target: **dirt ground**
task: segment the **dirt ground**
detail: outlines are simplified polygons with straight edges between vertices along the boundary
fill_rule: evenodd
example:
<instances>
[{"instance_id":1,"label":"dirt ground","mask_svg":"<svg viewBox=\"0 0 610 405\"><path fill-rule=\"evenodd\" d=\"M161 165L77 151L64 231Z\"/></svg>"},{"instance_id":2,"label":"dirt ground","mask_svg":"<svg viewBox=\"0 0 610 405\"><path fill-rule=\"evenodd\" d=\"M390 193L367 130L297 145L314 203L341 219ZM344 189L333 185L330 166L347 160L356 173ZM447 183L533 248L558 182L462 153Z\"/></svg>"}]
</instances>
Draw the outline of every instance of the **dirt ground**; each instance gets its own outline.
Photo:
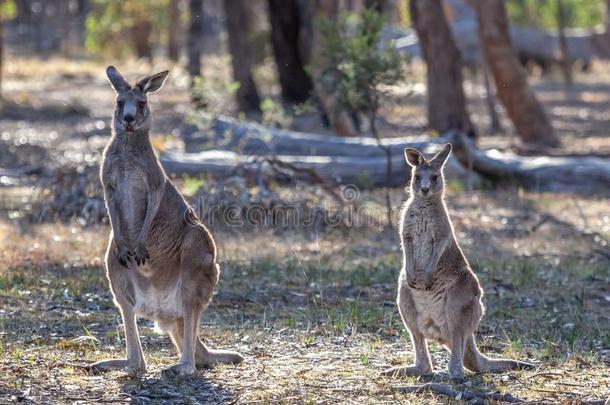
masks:
<instances>
[{"instance_id":1,"label":"dirt ground","mask_svg":"<svg viewBox=\"0 0 610 405\"><path fill-rule=\"evenodd\" d=\"M467 190L452 185L447 199L459 241L484 287L487 311L477 333L480 348L491 357L512 357L536 363L536 369L491 375L469 374L461 384L447 380L442 372L448 361L448 352L436 344L430 344L436 375L420 379L381 377L381 370L413 361L413 350L395 305L396 283L400 266L400 252L396 233L378 226L328 227L322 230L304 229L235 228L212 225L219 248L222 274L212 302L202 319L201 335L212 347L238 349L247 359L242 365L218 367L185 379L168 378L162 371L179 359L168 338L157 333L149 320L138 321L148 369L145 375L131 378L120 372L91 376L72 364L124 356L124 338L119 314L112 302L101 260L110 230L105 222L85 225L77 218L62 222L34 221L24 213L39 199L38 182L70 167L80 171L95 170L106 138L113 99L101 65L89 62L12 60L8 63L0 119L0 214L0 403L308 403L481 403L495 399L555 403L602 403L610 394L610 216L608 200L603 197L532 193L516 189ZM573 90L566 96L562 83L551 78L533 78L533 83L564 142L563 150L587 154L610 153L610 139L607 135L610 106L610 70L601 65L588 75L577 75ZM154 134L158 147L180 147L177 129L190 113L185 77L177 70L166 89L153 96ZM386 136L423 133L425 112L420 67L415 66L409 95L400 88L384 108L382 128ZM482 146L508 148L514 144L514 136L483 136ZM471 102L474 119L484 135L487 122L483 101ZM163 63L151 68L132 63L125 66L129 78L163 68ZM384 204L382 192L361 192L359 204ZM223 60L208 64L210 80L223 80ZM398 207L406 194L401 190L392 190L393 207ZM472 100L482 89L469 80L465 87ZM230 110L231 104L219 98L214 107ZM189 189L188 179L177 179L181 190ZM210 97L220 97L218 87L209 86ZM450 396L438 394L438 386L453 390ZM264 84L269 72L263 69L256 74ZM268 86L263 89L272 96L278 90Z\"/></svg>"}]
</instances>

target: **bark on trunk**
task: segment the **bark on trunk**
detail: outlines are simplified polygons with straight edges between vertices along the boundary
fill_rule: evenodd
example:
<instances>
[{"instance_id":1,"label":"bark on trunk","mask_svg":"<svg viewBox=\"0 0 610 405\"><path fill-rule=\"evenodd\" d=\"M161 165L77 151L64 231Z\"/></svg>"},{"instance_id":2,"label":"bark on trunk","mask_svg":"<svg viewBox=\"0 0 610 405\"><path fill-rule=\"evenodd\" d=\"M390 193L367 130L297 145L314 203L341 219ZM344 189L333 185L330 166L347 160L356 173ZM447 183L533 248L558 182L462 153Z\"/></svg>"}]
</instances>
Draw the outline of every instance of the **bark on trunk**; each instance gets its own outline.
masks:
<instances>
[{"instance_id":1,"label":"bark on trunk","mask_svg":"<svg viewBox=\"0 0 610 405\"><path fill-rule=\"evenodd\" d=\"M251 113L260 114L260 99L252 74L253 62L253 58L251 50L251 44L248 39L250 32L250 13L248 8L251 4L248 2L240 0L225 0L223 3L225 14L229 48L231 55L234 81L238 82L240 85L236 93L236 99L239 110L247 114Z\"/></svg>"},{"instance_id":2,"label":"bark on trunk","mask_svg":"<svg viewBox=\"0 0 610 405\"><path fill-rule=\"evenodd\" d=\"M450 28L445 16L441 0L410 0L410 12L412 20L420 41L422 53L427 66L428 112L429 128L439 132L445 132L451 130L456 130L474 134L474 129L466 109L466 102L463 91L460 53L453 39Z\"/></svg>"},{"instance_id":3,"label":"bark on trunk","mask_svg":"<svg viewBox=\"0 0 610 405\"><path fill-rule=\"evenodd\" d=\"M188 62L187 67L189 74L191 77L191 85L194 78L201 75L201 64L200 60L201 54L201 39L203 35L203 21L202 17L203 11L203 0L189 0L189 6L190 20L188 32L187 46L188 56Z\"/></svg>"},{"instance_id":4,"label":"bark on trunk","mask_svg":"<svg viewBox=\"0 0 610 405\"><path fill-rule=\"evenodd\" d=\"M508 24L505 7L503 0L469 0L475 9L477 15L479 34L486 59L494 77L499 98L516 128L517 134L523 142L543 146L559 146L559 140L555 135L550 122L543 108L528 85L524 71L516 55L511 46Z\"/></svg>"},{"instance_id":5,"label":"bark on trunk","mask_svg":"<svg viewBox=\"0 0 610 405\"><path fill-rule=\"evenodd\" d=\"M179 58L180 43L179 45L180 31L180 19L179 0L170 0L168 6L169 22L167 50L168 52L168 57L172 62L177 62Z\"/></svg>"},{"instance_id":6,"label":"bark on trunk","mask_svg":"<svg viewBox=\"0 0 610 405\"><path fill-rule=\"evenodd\" d=\"M304 32L303 27L304 23L300 5L298 0L268 0L269 17L271 28L271 39L275 60L279 75L279 81L281 88L282 99L289 103L301 103L307 100L312 94L313 86L311 79L305 70L305 65L301 49L301 37Z\"/></svg>"}]
</instances>

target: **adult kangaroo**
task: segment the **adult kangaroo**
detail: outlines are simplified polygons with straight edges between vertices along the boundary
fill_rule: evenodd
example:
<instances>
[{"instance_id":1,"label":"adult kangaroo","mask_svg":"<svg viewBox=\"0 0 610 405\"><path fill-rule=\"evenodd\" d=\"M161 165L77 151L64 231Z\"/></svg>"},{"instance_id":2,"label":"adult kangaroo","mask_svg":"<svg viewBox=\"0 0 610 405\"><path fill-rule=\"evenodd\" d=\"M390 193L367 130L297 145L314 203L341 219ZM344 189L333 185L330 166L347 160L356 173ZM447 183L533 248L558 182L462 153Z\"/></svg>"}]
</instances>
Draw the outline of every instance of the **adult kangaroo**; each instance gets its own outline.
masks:
<instances>
[{"instance_id":1,"label":"adult kangaroo","mask_svg":"<svg viewBox=\"0 0 610 405\"><path fill-rule=\"evenodd\" d=\"M209 349L198 337L199 318L211 299L213 287L218 283L219 267L216 261L216 248L212 236L168 178L154 153L149 137L151 116L146 95L160 89L168 75L168 70L143 78L131 87L114 66L109 66L105 72L116 93L116 104L113 117L112 135L104 151L100 176L112 229L105 257L105 265L115 303L119 307L124 325L128 358L100 361L89 366L92 370L105 371L121 368L131 374L144 371L146 367L136 324L136 316L154 320L161 330L168 333L181 356L180 362L169 369L172 374L187 375L194 373L197 367L210 366L220 363L238 363L244 359L239 353Z\"/></svg>"}]
</instances>

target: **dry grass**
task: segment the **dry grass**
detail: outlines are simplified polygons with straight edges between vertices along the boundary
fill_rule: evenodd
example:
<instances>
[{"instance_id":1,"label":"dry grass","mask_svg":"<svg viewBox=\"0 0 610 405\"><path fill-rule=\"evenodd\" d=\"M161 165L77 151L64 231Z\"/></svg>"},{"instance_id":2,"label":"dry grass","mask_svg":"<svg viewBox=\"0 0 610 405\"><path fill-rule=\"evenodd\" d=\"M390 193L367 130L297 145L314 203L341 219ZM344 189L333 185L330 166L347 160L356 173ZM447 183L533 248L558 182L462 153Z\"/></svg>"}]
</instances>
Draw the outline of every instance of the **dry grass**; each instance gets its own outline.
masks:
<instances>
[{"instance_id":1,"label":"dry grass","mask_svg":"<svg viewBox=\"0 0 610 405\"><path fill-rule=\"evenodd\" d=\"M178 359L168 339L155 333L152 323L142 320L140 326L149 373L134 380L118 372L102 375L88 375L65 364L124 355L124 342L118 313L111 301L100 261L106 242L107 228L87 228L58 224L18 226L4 222L0 227L0 270L1 396L28 402L121 402L222 403L348 403L445 402L448 398L428 391L406 392L409 386L428 381L409 378L387 378L378 376L383 368L412 361L414 355L394 304L395 286L400 257L394 234L370 229L330 230L318 235L300 231L288 234L279 230L253 230L217 229L216 235L221 251L223 274L213 303L203 318L202 334L212 346L238 349L248 357L244 364L201 371L196 377L169 381L160 372ZM495 375L470 375L462 385L443 380L442 373L433 379L464 394L498 392L529 400L565 401L602 399L608 396L610 353L610 279L608 259L601 254L610 231L606 201L503 192L463 192L449 198L460 240L485 287L488 312L479 330L479 341L484 351L492 356L507 356L535 361L539 366L536 371L518 371ZM437 371L446 366L448 352L433 343L432 356Z\"/></svg>"},{"instance_id":2,"label":"dry grass","mask_svg":"<svg viewBox=\"0 0 610 405\"><path fill-rule=\"evenodd\" d=\"M309 230L215 229L223 272L213 303L203 317L201 333L212 346L234 348L248 357L243 365L204 370L191 378L169 381L160 372L178 359L168 338L157 334L151 322L140 320L140 330L149 372L135 379L118 372L91 376L68 364L125 355L120 317L109 292L100 261L107 243L107 226L83 228L70 224L18 225L19 201L29 201L29 188L1 188L0 211L5 218L0 225L0 403L99 403L132 401L139 403L434 403L461 402L429 391L407 392L409 387L429 380L379 377L379 372L387 367L413 361L413 351L394 304L400 256L395 234L375 228L329 229L318 235ZM517 371L494 375L469 375L463 384L441 381L466 397L468 393L508 393L523 400L557 402L600 400L610 396L610 266L609 262L610 216L607 200L554 194L529 194L518 190L465 192L453 184L449 202L458 237L485 289L487 313L477 333L482 349L490 355L527 359L540 365L536 371ZM104 128L114 100L103 74L103 66L92 62L40 61L9 58L3 85L4 96L38 121L21 118L2 119L3 142L43 145L51 160L62 165L79 154L97 157L108 133ZM610 71L606 65L596 65L593 75L576 75L575 91L567 96L554 78L531 80L569 149L609 152L607 135ZM384 105L383 136L422 133L425 114L421 66L415 65L412 80L414 95L405 96L412 88L397 89L392 100ZM178 71L162 94L155 99L155 136L165 138L187 114L188 99L183 75ZM229 68L226 58L210 57L206 62L207 92L215 107L231 113L232 103L226 95ZM483 129L487 120L480 86L469 78L466 86L474 121ZM272 72L268 63L256 72L263 96L277 97L278 87L271 83ZM44 109L57 103L81 105L90 113L56 117L56 109ZM166 66L148 66L130 62L119 66L131 78ZM437 372L447 365L448 352L434 344L430 347ZM511 137L483 137L482 145L511 146ZM382 203L382 193L363 193L361 197ZM394 204L398 206L402 192L393 193Z\"/></svg>"}]
</instances>

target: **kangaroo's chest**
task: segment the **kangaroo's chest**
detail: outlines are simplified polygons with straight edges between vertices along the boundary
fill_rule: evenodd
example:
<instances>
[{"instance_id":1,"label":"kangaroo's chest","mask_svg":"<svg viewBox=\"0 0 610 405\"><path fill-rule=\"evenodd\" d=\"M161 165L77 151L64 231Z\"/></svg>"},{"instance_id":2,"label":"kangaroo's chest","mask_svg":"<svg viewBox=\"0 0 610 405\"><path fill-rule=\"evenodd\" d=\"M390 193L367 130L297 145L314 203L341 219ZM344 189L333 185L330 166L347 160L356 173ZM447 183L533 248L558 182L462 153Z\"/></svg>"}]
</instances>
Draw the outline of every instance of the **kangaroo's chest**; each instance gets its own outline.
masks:
<instances>
[{"instance_id":1,"label":"kangaroo's chest","mask_svg":"<svg viewBox=\"0 0 610 405\"><path fill-rule=\"evenodd\" d=\"M412 242L410 245L413 249L413 254L416 264L425 265L432 252L437 231L437 220L433 217L433 213L423 210L408 210L405 215L403 233L405 238L410 238Z\"/></svg>"},{"instance_id":2,"label":"kangaroo's chest","mask_svg":"<svg viewBox=\"0 0 610 405\"><path fill-rule=\"evenodd\" d=\"M135 160L131 160L127 158L121 158L116 161L113 170L113 177L116 183L116 190L119 196L118 202L121 208L121 212L124 217L122 222L127 229L126 230L131 237L136 237L141 227L146 213L149 189L148 182L148 176L145 165Z\"/></svg>"}]
</instances>

